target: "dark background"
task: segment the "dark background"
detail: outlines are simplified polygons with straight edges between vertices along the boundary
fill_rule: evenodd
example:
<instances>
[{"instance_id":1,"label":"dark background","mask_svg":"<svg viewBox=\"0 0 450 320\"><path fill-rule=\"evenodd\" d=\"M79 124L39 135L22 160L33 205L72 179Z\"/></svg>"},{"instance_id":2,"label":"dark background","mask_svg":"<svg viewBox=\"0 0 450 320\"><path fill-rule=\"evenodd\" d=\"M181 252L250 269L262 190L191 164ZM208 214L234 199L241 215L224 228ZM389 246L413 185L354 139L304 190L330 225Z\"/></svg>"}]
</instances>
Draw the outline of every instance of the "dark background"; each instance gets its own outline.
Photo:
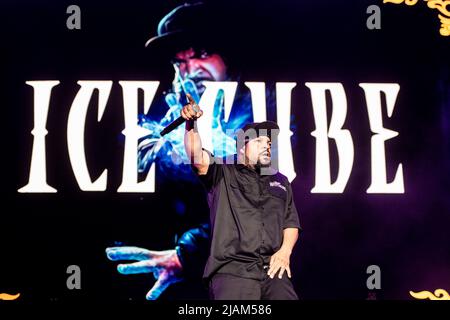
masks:
<instances>
[{"instance_id":1,"label":"dark background","mask_svg":"<svg viewBox=\"0 0 450 320\"><path fill-rule=\"evenodd\" d=\"M304 230L291 260L296 288L304 299L367 299L366 268L373 264L380 266L382 290L376 290L377 299L410 299L409 291L450 289L450 202L448 194L450 181L450 88L449 37L440 36L437 12L420 3L415 6L384 4L379 1L283 1L213 1L217 9L210 14L228 17L233 41L227 48L230 59L242 74L242 81L297 82L292 98L293 151L297 176L293 183L295 198ZM122 276L115 270L116 263L107 260L104 248L119 244L140 246L156 250L173 249L176 237L205 218L206 201L198 184L186 181L180 182L157 171L156 192L152 194L125 194L116 192L122 178L123 142L121 135L124 125L120 80L161 80L159 95L170 86L172 66L161 57L144 50L145 41L155 34L159 19L182 1L76 1L1 1L1 100L3 116L2 127L0 242L0 292L21 293L23 301L143 301L154 281L151 275ZM315 169L315 139L309 134L315 129L310 93L304 82L342 82L347 95L348 113L345 125L351 132L355 148L353 169L344 194L311 194ZM399 132L399 136L386 143L388 178L390 182L399 163L403 164L405 194L366 194L370 181L370 131L363 89L357 85L362 82L396 82L401 86L392 118L384 114L384 126ZM69 164L66 139L68 111L78 90L77 80L113 80L114 84L101 123L96 123L96 95L92 100L88 115L86 152L91 175L95 177L108 168L107 192L81 192ZM27 184L32 144L33 110L33 89L24 83L31 80L60 80L53 90L47 123L47 182L59 191L55 194L21 194L16 191ZM205 299L201 285L193 281L173 285L160 299ZM82 272L82 290L66 289L66 267L72 264L80 265ZM368 30L366 8L372 4L380 5L382 30ZM81 30L68 30L66 8L73 3L81 7ZM338 164L336 160L332 166L335 176ZM334 147L330 142L332 156L336 159ZM176 204L185 202L185 210Z\"/></svg>"}]
</instances>

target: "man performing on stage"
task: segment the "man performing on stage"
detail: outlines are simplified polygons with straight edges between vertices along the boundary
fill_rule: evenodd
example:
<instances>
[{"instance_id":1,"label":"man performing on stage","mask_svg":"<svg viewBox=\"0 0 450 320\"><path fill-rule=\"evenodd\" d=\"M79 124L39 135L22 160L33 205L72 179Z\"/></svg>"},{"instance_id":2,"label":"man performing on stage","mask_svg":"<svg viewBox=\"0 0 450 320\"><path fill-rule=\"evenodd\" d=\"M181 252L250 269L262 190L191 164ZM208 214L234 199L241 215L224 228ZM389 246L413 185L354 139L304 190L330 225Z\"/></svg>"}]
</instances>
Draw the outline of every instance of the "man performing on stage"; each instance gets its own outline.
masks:
<instances>
[{"instance_id":1,"label":"man performing on stage","mask_svg":"<svg viewBox=\"0 0 450 320\"><path fill-rule=\"evenodd\" d=\"M238 153L230 163L229 158L224 162L214 157L202 147L200 135L196 128L196 121L203 113L189 95L189 104L183 107L181 114L186 121L185 137L184 141L186 152L191 161L192 166L207 190L212 232L210 253L203 277L208 282L210 298L217 300L258 300L263 299L298 300L291 281L290 256L297 239L300 226L297 212L293 199L291 186L287 178L271 167L271 144L279 129L275 122L250 123L243 127L243 134L237 137Z\"/></svg>"}]
</instances>

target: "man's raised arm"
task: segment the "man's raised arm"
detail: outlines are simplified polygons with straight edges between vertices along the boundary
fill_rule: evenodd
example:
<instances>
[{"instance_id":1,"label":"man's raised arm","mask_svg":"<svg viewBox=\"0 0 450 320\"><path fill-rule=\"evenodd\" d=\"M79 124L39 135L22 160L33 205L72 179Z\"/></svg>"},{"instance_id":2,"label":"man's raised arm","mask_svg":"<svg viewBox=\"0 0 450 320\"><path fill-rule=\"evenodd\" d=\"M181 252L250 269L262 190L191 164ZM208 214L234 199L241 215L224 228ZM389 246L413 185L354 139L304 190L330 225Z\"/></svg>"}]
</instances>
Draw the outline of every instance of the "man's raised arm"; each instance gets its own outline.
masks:
<instances>
[{"instance_id":1,"label":"man's raised arm","mask_svg":"<svg viewBox=\"0 0 450 320\"><path fill-rule=\"evenodd\" d=\"M202 149L202 145L200 135L197 130L196 121L203 113L193 99L188 93L187 96L189 103L183 107L181 111L181 115L186 121L186 127L184 139L185 150L189 160L190 160L192 165L197 169L197 174L202 175L206 175L210 161L208 153Z\"/></svg>"}]
</instances>

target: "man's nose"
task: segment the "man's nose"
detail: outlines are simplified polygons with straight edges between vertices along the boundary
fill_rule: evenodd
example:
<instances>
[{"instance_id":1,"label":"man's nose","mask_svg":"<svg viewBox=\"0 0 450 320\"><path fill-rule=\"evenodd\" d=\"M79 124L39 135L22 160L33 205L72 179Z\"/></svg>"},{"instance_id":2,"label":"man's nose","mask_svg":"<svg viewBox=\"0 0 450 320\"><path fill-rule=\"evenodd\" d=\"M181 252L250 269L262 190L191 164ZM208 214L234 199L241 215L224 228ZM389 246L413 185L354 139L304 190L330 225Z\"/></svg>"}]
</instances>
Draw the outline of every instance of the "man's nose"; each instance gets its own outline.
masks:
<instances>
[{"instance_id":1,"label":"man's nose","mask_svg":"<svg viewBox=\"0 0 450 320\"><path fill-rule=\"evenodd\" d=\"M199 66L198 59L188 59L186 63L186 77L187 75L191 75L193 74L198 70Z\"/></svg>"}]
</instances>

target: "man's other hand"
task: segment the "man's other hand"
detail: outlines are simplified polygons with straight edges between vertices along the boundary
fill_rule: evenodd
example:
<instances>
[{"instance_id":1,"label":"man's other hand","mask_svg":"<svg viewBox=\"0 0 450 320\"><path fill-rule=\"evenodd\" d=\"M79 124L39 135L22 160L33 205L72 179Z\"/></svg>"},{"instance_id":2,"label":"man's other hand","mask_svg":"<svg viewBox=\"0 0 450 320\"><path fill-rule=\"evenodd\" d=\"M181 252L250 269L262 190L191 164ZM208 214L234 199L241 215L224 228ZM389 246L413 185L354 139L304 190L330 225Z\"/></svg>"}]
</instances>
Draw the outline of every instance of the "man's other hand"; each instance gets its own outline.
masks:
<instances>
[{"instance_id":1,"label":"man's other hand","mask_svg":"<svg viewBox=\"0 0 450 320\"><path fill-rule=\"evenodd\" d=\"M291 271L289 265L291 252L288 250L282 248L274 254L272 256L270 260L270 263L268 273L269 277L273 279L277 272L280 271L278 276L281 280L284 272L286 271L289 278L291 278Z\"/></svg>"}]
</instances>

